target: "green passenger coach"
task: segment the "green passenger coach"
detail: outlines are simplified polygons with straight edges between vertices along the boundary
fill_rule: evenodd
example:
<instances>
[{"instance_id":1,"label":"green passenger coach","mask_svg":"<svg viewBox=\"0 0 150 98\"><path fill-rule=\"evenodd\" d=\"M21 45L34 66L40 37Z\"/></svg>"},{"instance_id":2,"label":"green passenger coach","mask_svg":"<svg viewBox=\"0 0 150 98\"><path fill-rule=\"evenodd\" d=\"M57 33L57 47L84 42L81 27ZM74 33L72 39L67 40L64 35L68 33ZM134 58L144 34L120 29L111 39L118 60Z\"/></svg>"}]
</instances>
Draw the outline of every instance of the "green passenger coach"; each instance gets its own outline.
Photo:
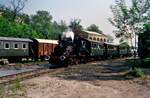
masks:
<instances>
[{"instance_id":1,"label":"green passenger coach","mask_svg":"<svg viewBox=\"0 0 150 98\"><path fill-rule=\"evenodd\" d=\"M28 57L30 55L29 50L29 45L31 41L32 43L32 40L28 39L20 38L16 38L4 37L0 37L0 56L1 60L3 58L14 59L12 58L16 59L18 56L18 59L22 59L24 57Z\"/></svg>"}]
</instances>

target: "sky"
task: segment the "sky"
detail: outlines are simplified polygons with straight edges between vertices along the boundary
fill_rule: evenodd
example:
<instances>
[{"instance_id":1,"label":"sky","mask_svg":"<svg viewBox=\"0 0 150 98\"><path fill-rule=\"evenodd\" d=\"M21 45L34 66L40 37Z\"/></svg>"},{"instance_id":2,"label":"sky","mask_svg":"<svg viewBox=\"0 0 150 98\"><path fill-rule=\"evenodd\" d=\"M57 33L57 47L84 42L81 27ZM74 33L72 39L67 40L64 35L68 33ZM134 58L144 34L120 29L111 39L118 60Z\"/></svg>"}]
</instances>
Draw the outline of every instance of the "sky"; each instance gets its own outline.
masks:
<instances>
[{"instance_id":1,"label":"sky","mask_svg":"<svg viewBox=\"0 0 150 98\"><path fill-rule=\"evenodd\" d=\"M65 20L68 25L72 18L73 19L78 18L82 20L81 23L85 29L88 25L94 24L98 25L101 30L106 34L111 34L112 36L112 31L114 30L113 26L109 23L108 18L113 16L112 15L110 8L110 5L114 4L114 1L116 0L28 0L24 9L23 12L29 14L29 15L34 14L39 10L45 10L49 12L53 17L53 21L54 20L58 22L61 20ZM4 4L8 6L10 5L10 0L0 0L0 4Z\"/></svg>"}]
</instances>

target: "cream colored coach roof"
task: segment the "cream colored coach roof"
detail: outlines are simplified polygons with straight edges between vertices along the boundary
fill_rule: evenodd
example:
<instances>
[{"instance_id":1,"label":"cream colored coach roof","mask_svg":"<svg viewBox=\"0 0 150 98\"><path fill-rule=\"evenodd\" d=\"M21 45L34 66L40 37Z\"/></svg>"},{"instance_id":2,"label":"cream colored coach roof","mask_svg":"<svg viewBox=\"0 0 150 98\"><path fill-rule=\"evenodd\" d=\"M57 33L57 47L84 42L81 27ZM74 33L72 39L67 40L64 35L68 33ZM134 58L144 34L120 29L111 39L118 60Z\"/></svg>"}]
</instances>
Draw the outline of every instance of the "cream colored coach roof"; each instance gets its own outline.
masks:
<instances>
[{"instance_id":1,"label":"cream colored coach roof","mask_svg":"<svg viewBox=\"0 0 150 98\"><path fill-rule=\"evenodd\" d=\"M30 39L26 38L19 38L7 37L0 37L0 41L11 41L24 42L34 42Z\"/></svg>"},{"instance_id":2,"label":"cream colored coach roof","mask_svg":"<svg viewBox=\"0 0 150 98\"><path fill-rule=\"evenodd\" d=\"M99 33L91 31L83 30L83 32L90 34L92 34L102 36L106 36L107 37L105 34L101 33Z\"/></svg>"},{"instance_id":3,"label":"cream colored coach roof","mask_svg":"<svg viewBox=\"0 0 150 98\"><path fill-rule=\"evenodd\" d=\"M58 40L54 40L44 39L34 39L36 40L40 43L49 43L54 44L58 44Z\"/></svg>"}]
</instances>

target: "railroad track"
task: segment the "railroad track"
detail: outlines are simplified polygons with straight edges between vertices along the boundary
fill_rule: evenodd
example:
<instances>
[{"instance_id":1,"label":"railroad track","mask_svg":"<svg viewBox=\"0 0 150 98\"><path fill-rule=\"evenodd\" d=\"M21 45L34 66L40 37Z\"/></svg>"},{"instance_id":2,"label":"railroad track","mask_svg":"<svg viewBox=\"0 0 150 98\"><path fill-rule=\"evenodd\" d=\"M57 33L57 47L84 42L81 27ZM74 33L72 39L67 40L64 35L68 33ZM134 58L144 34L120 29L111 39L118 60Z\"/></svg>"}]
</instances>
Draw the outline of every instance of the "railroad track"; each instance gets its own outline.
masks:
<instances>
[{"instance_id":1,"label":"railroad track","mask_svg":"<svg viewBox=\"0 0 150 98\"><path fill-rule=\"evenodd\" d=\"M42 75L56 70L57 69L48 69L42 68L40 69L36 69L31 71L23 72L15 74L8 75L0 77L0 85L9 84L14 82L18 79L21 80L28 79Z\"/></svg>"},{"instance_id":2,"label":"railroad track","mask_svg":"<svg viewBox=\"0 0 150 98\"><path fill-rule=\"evenodd\" d=\"M0 77L0 85L2 85L12 83L18 79L21 80L29 79L35 77L45 74L51 72L58 71L58 69L53 69L39 68L41 69L37 69L30 71L23 72L9 75L3 76ZM95 62L102 62L100 61L92 61ZM66 69L64 68L59 68L59 70L62 69ZM106 62L110 60L108 60L103 61ZM119 59L115 59L113 60L117 60ZM123 59L125 59L124 57ZM88 63L90 63L89 61Z\"/></svg>"}]
</instances>

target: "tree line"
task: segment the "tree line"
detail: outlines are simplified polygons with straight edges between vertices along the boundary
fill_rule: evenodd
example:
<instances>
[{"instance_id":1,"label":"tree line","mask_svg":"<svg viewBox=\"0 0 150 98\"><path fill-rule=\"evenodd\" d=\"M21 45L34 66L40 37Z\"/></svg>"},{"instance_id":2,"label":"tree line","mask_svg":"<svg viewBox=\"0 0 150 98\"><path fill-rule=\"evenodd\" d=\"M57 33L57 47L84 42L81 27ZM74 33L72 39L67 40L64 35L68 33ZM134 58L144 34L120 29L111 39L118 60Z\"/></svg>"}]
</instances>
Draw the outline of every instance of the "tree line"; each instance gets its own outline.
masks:
<instances>
[{"instance_id":1,"label":"tree line","mask_svg":"<svg viewBox=\"0 0 150 98\"><path fill-rule=\"evenodd\" d=\"M0 19L0 36L11 37L28 38L32 37L33 38L42 38L49 39L47 38L56 39L57 35L63 32L67 29L67 25L66 24L63 20L58 23L59 22L53 21L52 20L53 17L52 17L49 12L45 11L37 11L35 15L30 15L23 13L19 12L24 8L20 6L24 6L25 0L23 3L23 0L12 0L11 3L13 6L13 8L9 8L4 5L0 5L0 10L1 14ZM17 4L19 5L14 5Z\"/></svg>"},{"instance_id":2,"label":"tree line","mask_svg":"<svg viewBox=\"0 0 150 98\"><path fill-rule=\"evenodd\" d=\"M7 7L4 5L0 5L0 36L3 37L11 37L28 38L36 38L53 39L57 39L59 34L63 34L62 33L70 28L73 31L79 30L83 30L83 26L81 24L81 19L75 19L71 20L69 25L68 26L64 20L62 20L59 22L54 21L52 16L48 11L40 10L36 12L37 13L33 15L29 15L21 12L24 8L27 1L28 2L27 0L10 0L10 5L11 6ZM93 24L91 24L88 28L87 26L87 30L92 31L99 32L97 33L102 33L102 32L97 25Z\"/></svg>"}]
</instances>

